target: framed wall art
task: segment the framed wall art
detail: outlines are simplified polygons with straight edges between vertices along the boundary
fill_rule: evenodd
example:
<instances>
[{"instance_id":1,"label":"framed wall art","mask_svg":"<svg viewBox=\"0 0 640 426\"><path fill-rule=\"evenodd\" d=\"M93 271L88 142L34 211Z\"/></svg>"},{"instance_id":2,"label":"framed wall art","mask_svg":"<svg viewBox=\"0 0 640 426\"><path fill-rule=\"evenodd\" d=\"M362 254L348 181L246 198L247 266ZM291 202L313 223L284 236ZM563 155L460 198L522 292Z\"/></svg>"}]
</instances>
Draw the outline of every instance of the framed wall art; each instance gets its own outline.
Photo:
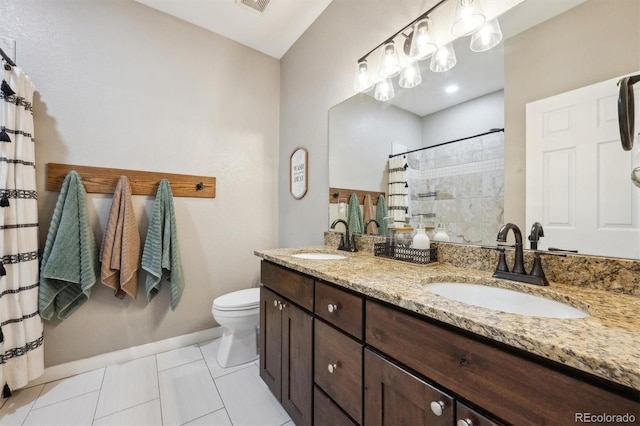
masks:
<instances>
[{"instance_id":1,"label":"framed wall art","mask_svg":"<svg viewBox=\"0 0 640 426\"><path fill-rule=\"evenodd\" d=\"M292 196L296 199L300 199L304 197L308 188L308 151L304 148L300 147L295 149L290 158L290 191Z\"/></svg>"}]
</instances>

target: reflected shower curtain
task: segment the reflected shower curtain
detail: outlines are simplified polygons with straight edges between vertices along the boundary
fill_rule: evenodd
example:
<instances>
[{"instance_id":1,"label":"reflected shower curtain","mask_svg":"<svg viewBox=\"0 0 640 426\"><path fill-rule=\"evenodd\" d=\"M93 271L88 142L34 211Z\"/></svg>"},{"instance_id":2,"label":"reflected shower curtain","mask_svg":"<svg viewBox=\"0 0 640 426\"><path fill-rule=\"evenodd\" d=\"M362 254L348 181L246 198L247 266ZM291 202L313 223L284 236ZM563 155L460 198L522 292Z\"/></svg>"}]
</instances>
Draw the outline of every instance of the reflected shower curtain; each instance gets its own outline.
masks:
<instances>
[{"instance_id":1,"label":"reflected shower curtain","mask_svg":"<svg viewBox=\"0 0 640 426\"><path fill-rule=\"evenodd\" d=\"M34 88L30 79L20 68L5 66L0 94L1 113L0 118L0 310L0 387L3 397L9 397L11 390L25 386L29 381L41 375L44 369L43 352L43 325L38 310L39 267L38 262L38 216L35 171L35 154L32 105Z\"/></svg>"}]
</instances>

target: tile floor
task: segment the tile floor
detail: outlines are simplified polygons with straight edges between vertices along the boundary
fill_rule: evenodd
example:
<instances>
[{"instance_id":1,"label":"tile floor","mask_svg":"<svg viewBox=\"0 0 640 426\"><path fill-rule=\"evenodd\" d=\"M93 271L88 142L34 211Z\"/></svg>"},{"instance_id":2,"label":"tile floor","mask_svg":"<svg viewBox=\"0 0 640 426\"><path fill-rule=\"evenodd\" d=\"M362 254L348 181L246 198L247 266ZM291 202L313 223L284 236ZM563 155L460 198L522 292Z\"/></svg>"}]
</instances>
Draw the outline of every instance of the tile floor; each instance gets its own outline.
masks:
<instances>
[{"instance_id":1,"label":"tile floor","mask_svg":"<svg viewBox=\"0 0 640 426\"><path fill-rule=\"evenodd\" d=\"M259 377L258 361L226 369L219 366L215 356L220 339L210 341L138 359L123 364L115 365L56 381L16 391L0 409L0 426L13 425L35 426L56 425L72 426L79 425L108 425L123 426L146 425L178 425L201 426L234 425L294 426L292 421Z\"/></svg>"}]
</instances>

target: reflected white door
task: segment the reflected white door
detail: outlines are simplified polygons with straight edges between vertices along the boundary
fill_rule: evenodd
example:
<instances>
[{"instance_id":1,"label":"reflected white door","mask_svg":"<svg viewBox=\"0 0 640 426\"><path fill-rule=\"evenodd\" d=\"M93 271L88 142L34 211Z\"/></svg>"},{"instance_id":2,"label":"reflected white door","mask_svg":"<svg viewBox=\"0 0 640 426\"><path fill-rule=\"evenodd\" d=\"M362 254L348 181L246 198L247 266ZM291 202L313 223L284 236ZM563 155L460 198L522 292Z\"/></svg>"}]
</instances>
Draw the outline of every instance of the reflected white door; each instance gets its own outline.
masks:
<instances>
[{"instance_id":1,"label":"reflected white door","mask_svg":"<svg viewBox=\"0 0 640 426\"><path fill-rule=\"evenodd\" d=\"M545 235L538 244L540 249L554 248L577 250L581 253L630 258L640 258L639 188L635 187L629 178L639 149L640 138L636 138L636 142L632 151L623 151L620 140L617 116L617 83L620 77L527 104L526 113L526 222L529 227L536 221L542 223ZM640 128L640 90L636 89L636 123Z\"/></svg>"}]
</instances>

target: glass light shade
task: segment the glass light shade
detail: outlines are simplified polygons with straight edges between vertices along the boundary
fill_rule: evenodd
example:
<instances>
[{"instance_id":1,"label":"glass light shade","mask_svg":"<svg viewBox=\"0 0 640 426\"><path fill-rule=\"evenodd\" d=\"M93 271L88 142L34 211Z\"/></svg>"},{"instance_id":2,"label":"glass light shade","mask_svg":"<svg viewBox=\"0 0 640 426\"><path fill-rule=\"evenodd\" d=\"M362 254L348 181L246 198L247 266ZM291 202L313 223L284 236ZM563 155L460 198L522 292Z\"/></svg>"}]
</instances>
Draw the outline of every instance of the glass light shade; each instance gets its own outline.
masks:
<instances>
[{"instance_id":1,"label":"glass light shade","mask_svg":"<svg viewBox=\"0 0 640 426\"><path fill-rule=\"evenodd\" d=\"M455 16L451 30L452 34L456 36L468 36L482 26L485 22L486 18L479 3L481 0L456 0L457 3Z\"/></svg>"},{"instance_id":2,"label":"glass light shade","mask_svg":"<svg viewBox=\"0 0 640 426\"><path fill-rule=\"evenodd\" d=\"M500 43L503 37L497 17L485 23L480 29L473 33L470 44L470 49L475 52L481 52L486 51L494 47Z\"/></svg>"},{"instance_id":3,"label":"glass light shade","mask_svg":"<svg viewBox=\"0 0 640 426\"><path fill-rule=\"evenodd\" d=\"M382 56L380 64L379 75L384 79L385 79L397 76L401 72L401 67L399 62L399 58L393 41L388 41L390 42L385 43L382 50Z\"/></svg>"},{"instance_id":4,"label":"glass light shade","mask_svg":"<svg viewBox=\"0 0 640 426\"><path fill-rule=\"evenodd\" d=\"M354 83L354 88L356 92L366 92L370 90L374 87L374 83L370 79L368 73L368 66L366 60L363 60L357 63L355 78Z\"/></svg>"},{"instance_id":5,"label":"glass light shade","mask_svg":"<svg viewBox=\"0 0 640 426\"><path fill-rule=\"evenodd\" d=\"M410 88L414 87L418 85L422 82L422 79L418 63L417 61L411 61L406 67L402 69L399 79L399 86L403 88Z\"/></svg>"},{"instance_id":6,"label":"glass light shade","mask_svg":"<svg viewBox=\"0 0 640 426\"><path fill-rule=\"evenodd\" d=\"M426 18L419 21L415 24L413 32L411 36L411 43L409 52L409 56L414 59L419 60L425 59L431 55L437 50L437 46L433 41L431 34L429 32L429 28L431 24L429 19Z\"/></svg>"},{"instance_id":7,"label":"glass light shade","mask_svg":"<svg viewBox=\"0 0 640 426\"><path fill-rule=\"evenodd\" d=\"M377 83L375 87L374 98L379 101L387 101L391 99L395 95L393 85L391 79L384 79Z\"/></svg>"},{"instance_id":8,"label":"glass light shade","mask_svg":"<svg viewBox=\"0 0 640 426\"><path fill-rule=\"evenodd\" d=\"M447 71L452 68L456 65L457 61L453 45L450 43L440 47L436 53L431 57L430 70L434 72L443 72Z\"/></svg>"}]
</instances>

